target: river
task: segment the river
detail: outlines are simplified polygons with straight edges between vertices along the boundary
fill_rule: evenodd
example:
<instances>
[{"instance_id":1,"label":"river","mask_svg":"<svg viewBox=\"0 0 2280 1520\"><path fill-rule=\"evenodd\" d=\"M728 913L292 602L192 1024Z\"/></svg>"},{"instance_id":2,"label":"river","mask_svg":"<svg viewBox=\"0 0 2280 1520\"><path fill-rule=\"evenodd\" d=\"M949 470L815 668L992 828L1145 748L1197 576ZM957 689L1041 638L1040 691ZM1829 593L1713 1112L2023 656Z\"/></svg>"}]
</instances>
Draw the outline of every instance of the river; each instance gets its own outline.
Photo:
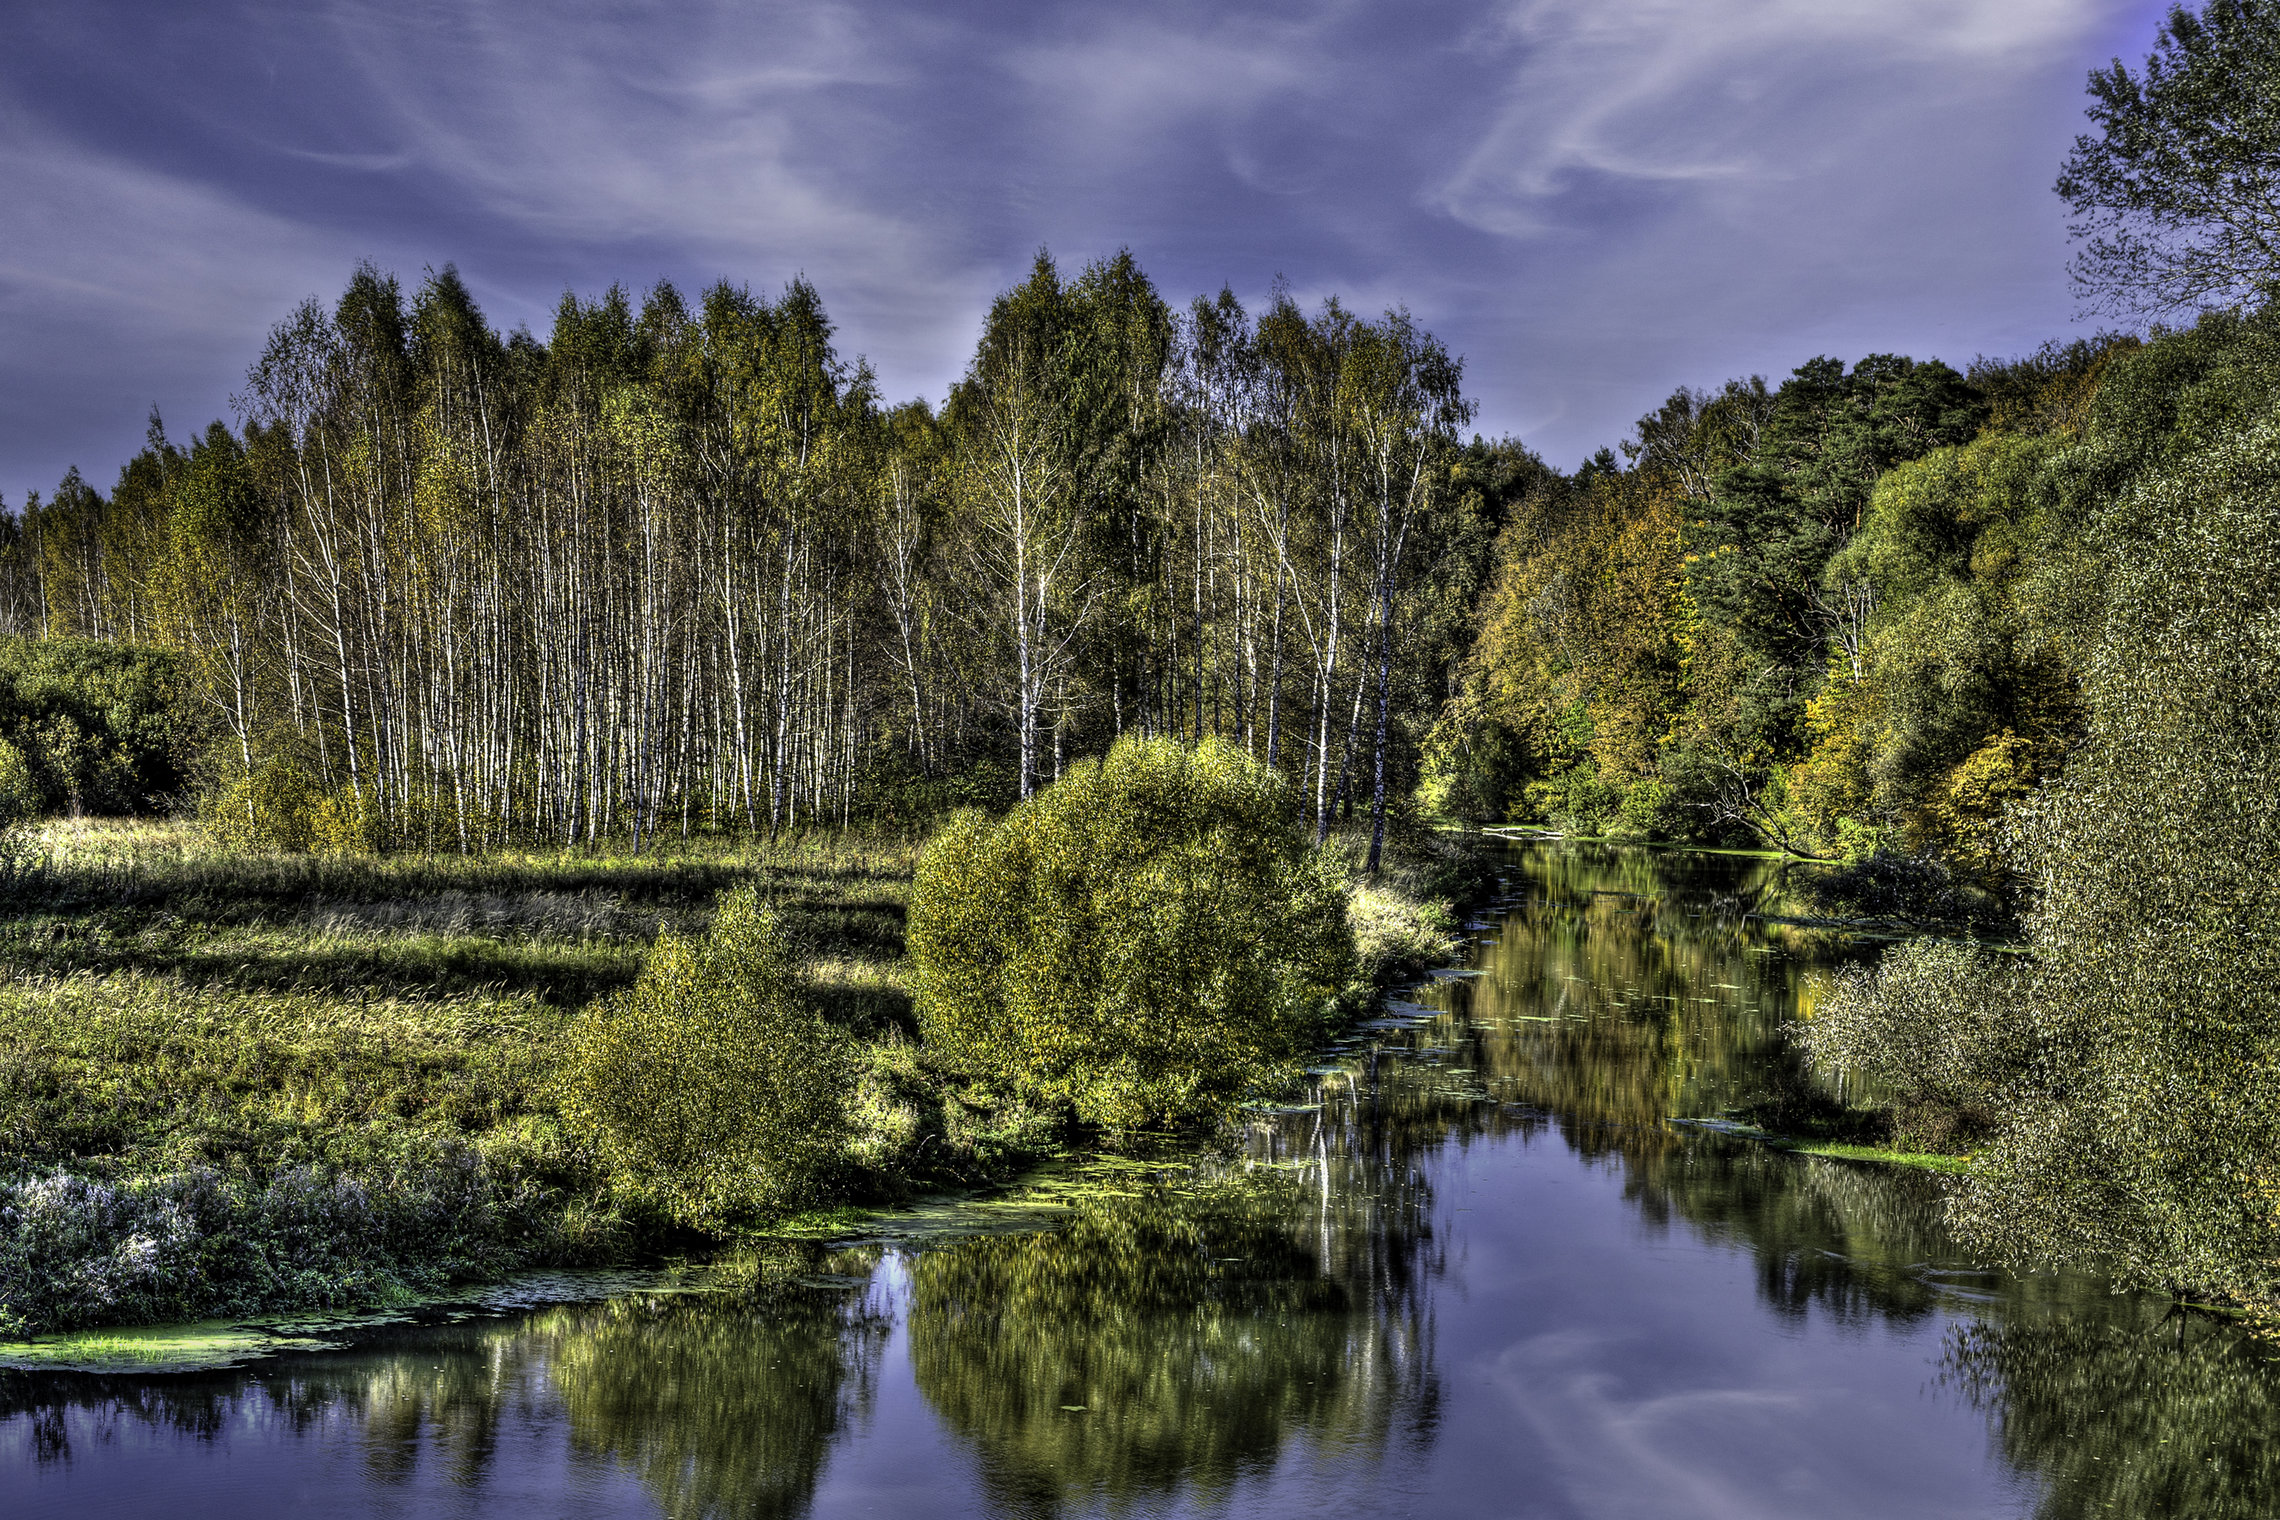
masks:
<instances>
[{"instance_id":1,"label":"river","mask_svg":"<svg viewBox=\"0 0 2280 1520\"><path fill-rule=\"evenodd\" d=\"M1419 1008L1342 1047L1317 1073L1318 1100L1260 1115L1228 1155L1095 1171L1036 1205L772 1252L738 1292L641 1292L505 1315L433 1315L328 1351L281 1354L230 1370L162 1376L0 1372L0 1510L11 1516L1076 1516L1856 1517L2269 1516L2280 1512L2280 1365L2223 1322L2075 1277L1980 1271L1944 1238L1934 1175L1787 1153L1671 1119L1712 1118L1803 1081L1783 1032L1845 946L1756 916L1778 888L1774 863L1743 857L1539 844L1510 850L1504 898L1472 930L1471 970L1414 995Z\"/></svg>"}]
</instances>

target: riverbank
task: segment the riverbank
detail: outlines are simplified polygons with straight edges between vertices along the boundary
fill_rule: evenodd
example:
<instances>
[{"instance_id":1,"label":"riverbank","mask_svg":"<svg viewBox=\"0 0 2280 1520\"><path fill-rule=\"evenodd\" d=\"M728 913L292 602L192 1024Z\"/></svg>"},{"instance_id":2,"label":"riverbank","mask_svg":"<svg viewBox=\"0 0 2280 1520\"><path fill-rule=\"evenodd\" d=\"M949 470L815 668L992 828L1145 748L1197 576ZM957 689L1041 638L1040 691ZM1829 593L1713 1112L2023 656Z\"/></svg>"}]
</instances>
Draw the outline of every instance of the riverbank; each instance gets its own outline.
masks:
<instances>
[{"instance_id":1,"label":"riverbank","mask_svg":"<svg viewBox=\"0 0 2280 1520\"><path fill-rule=\"evenodd\" d=\"M1561 846L1496 854L1504 889L1469 915L1465 966L1327 1052L1294 1102L1247 1111L1231 1150L1183 1143L1055 1163L981 1197L816 1219L686 1271L562 1272L375 1315L299 1315L43 1340L38 1359L0 1347L0 1481L15 1507L58 1516L132 1511L122 1493L181 1492L237 1517L331 1508L552 1515L570 1512L1000 1512L1011 1501L1164 1515L1501 1511L1523 1466L1545 1505L1588 1511L1637 1470L1641 1419L1674 1455L1670 1484L1616 1493L1623 1513L1681 1513L1707 1483L1751 1515L2108 1512L2248 1516L2274 1514L2274 1368L2243 1328L2079 1274L1993 1272L1945 1233L1945 1180L1906 1168L1827 1160L1667 1122L1670 1115L1739 1116L1787 1082L1800 1054L1788 1032L1842 952L1831 937L1745 917L1769 873L1759 861Z\"/></svg>"},{"instance_id":2,"label":"riverbank","mask_svg":"<svg viewBox=\"0 0 2280 1520\"><path fill-rule=\"evenodd\" d=\"M1769 1131L1749 1124L1719 1119L1672 1119L1672 1123L1762 1144L1777 1150L1827 1159L1898 1166L1939 1173L1961 1174L1970 1172L1972 1161L1970 1155L1908 1151L1871 1144L1858 1144Z\"/></svg>"},{"instance_id":3,"label":"riverbank","mask_svg":"<svg viewBox=\"0 0 2280 1520\"><path fill-rule=\"evenodd\" d=\"M360 859L228 854L180 825L52 825L46 867L13 883L0 922L0 1160L0 1335L389 1303L534 1268L601 1264L712 1247L617 1198L591 1153L564 1133L556 1113L556 1069L567 1028L583 1006L632 983L659 930L699 931L722 889L752 880L777 907L807 966L813 1000L858 1046L854 1139L830 1200L866 1204L989 1185L1099 1138L940 1069L916 1041L902 944L915 844L843 837L699 845L639 856L580 853ZM1358 1015L1382 988L1449 953L1455 905L1422 893L1480 879L1460 846L1410 850L1352 899L1363 972L1347 998Z\"/></svg>"}]
</instances>

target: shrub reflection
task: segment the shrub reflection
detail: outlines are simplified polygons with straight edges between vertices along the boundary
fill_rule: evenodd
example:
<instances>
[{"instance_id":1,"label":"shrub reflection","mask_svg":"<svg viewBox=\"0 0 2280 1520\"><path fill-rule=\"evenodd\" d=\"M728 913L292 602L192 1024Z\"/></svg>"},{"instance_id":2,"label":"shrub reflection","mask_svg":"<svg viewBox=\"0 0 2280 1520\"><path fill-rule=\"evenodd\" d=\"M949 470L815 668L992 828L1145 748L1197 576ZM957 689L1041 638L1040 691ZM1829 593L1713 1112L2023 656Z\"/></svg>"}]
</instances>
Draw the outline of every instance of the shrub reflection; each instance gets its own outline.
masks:
<instances>
[{"instance_id":1,"label":"shrub reflection","mask_svg":"<svg viewBox=\"0 0 2280 1520\"><path fill-rule=\"evenodd\" d=\"M909 1331L917 1384L945 1422L973 1446L994 1502L1036 1514L1105 1502L1115 1512L1173 1493L1207 1502L1223 1497L1240 1474L1265 1470L1292 1440L1376 1453L1392 1439L1429 1440L1437 1391L1430 1320L1419 1280L1437 1267L1422 1234L1428 1200L1414 1186L1353 1194L1310 1178L1254 1174L1210 1183L1189 1195L1095 1200L1068 1228L1050 1234L974 1239L924 1253L913 1262Z\"/></svg>"}]
</instances>

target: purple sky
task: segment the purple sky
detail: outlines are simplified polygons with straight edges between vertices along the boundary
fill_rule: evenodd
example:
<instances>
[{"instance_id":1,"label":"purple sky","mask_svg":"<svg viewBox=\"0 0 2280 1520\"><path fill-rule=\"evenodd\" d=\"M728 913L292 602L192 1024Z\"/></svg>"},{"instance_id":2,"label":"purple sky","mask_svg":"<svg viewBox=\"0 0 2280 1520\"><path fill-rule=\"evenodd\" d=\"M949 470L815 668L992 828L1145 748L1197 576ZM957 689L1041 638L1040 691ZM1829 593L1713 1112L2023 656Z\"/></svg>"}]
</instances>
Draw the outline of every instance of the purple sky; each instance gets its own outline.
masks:
<instances>
[{"instance_id":1,"label":"purple sky","mask_svg":"<svg viewBox=\"0 0 2280 1520\"><path fill-rule=\"evenodd\" d=\"M1563 468L1616 440L1675 387L1880 350L1966 361L2082 332L2064 278L2064 210L2048 187L2081 120L2085 74L2115 55L2140 63L2164 7L2142 0L1413 0L1401 3L781 4L750 0L648 5L199 0L195 5L4 2L0 53L0 494L12 508L74 463L106 490L157 402L178 439L226 410L268 327L305 295L333 298L364 256L407 277L455 261L496 326L545 329L562 290L732 279L770 293L803 270L822 292L847 354L869 355L890 397L940 397L963 367L983 311L1044 243L1069 267L1126 244L1175 303L1227 284L1254 301L1279 273L1307 300L1334 292L1365 311L1402 301L1465 359L1483 433L1514 433Z\"/></svg>"}]
</instances>

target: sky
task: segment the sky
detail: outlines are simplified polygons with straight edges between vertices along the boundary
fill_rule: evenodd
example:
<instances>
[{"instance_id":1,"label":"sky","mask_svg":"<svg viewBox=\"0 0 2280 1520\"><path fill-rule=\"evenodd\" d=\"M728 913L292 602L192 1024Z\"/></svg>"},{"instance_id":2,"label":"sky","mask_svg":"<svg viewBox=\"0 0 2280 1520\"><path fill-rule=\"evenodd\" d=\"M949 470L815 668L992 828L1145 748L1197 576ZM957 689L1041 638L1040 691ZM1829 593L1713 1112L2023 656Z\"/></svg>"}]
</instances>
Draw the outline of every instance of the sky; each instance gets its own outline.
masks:
<instances>
[{"instance_id":1,"label":"sky","mask_svg":"<svg viewBox=\"0 0 2280 1520\"><path fill-rule=\"evenodd\" d=\"M1563 469L1620 440L1674 389L1757 372L1777 379L1812 356L1897 352L1964 363L2090 332L2066 284L2066 211L2049 187L2082 121L2085 76L2114 57L2141 63L2165 6L2144 0L1416 0L1376 4L1246 0L831 4L285 0L52 4L0 0L0 491L10 508L75 465L106 490L158 407L178 441L229 410L268 329L305 297L334 298L364 258L406 279L455 263L495 326L545 333L563 291L732 281L769 294L803 273L821 292L845 356L867 356L890 398L941 398L962 371L989 303L1046 246L1067 269L1127 246L1173 303L1227 287L1254 304L1281 278L1307 305L1332 294L1369 313L1400 304L1462 357L1482 434L1515 436Z\"/></svg>"}]
</instances>

